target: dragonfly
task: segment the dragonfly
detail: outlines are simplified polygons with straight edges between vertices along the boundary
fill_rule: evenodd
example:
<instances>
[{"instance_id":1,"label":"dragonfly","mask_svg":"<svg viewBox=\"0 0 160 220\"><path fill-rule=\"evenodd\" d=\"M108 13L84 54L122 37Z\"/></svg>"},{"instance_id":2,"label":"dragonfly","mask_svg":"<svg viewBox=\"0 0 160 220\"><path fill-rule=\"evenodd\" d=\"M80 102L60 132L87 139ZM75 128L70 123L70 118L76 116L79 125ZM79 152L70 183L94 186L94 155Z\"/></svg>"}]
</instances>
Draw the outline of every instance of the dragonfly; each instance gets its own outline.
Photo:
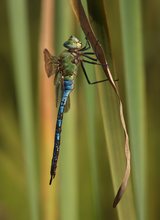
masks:
<instances>
[{"instance_id":1,"label":"dragonfly","mask_svg":"<svg viewBox=\"0 0 160 220\"><path fill-rule=\"evenodd\" d=\"M54 56L46 49L44 49L44 54L45 70L48 77L55 75L54 80L55 89L56 93L56 107L58 107L58 111L57 118L55 133L54 146L53 155L51 163L50 176L50 180L49 184L51 185L52 181L56 174L57 163L60 149L61 133L62 130L63 114L69 110L70 106L70 94L73 90L75 86L75 80L77 76L78 70L78 66L81 66L85 77L89 85L91 85L103 82L109 80L107 79L91 82L89 78L85 69L84 63L87 63L97 65L101 65L97 60L95 53L88 51L91 47L90 43L86 37L86 42L84 46L80 40L74 36L70 36L69 38L63 45L65 48L63 52L58 56ZM103 64L106 65L108 64Z\"/></svg>"}]
</instances>

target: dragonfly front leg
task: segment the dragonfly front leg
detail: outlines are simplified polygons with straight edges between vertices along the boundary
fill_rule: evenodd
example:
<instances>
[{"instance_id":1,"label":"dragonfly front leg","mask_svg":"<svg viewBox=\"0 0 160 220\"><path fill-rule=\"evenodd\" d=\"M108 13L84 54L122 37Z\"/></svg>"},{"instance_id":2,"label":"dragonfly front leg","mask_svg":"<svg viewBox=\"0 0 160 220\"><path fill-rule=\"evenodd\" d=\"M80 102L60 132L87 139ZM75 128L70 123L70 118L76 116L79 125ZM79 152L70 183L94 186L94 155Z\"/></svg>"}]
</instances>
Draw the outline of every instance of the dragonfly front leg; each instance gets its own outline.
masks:
<instances>
[{"instance_id":1,"label":"dragonfly front leg","mask_svg":"<svg viewBox=\"0 0 160 220\"><path fill-rule=\"evenodd\" d=\"M88 40L86 36L86 43L84 47L79 50L80 51L85 51L90 49L91 47L89 40Z\"/></svg>"}]
</instances>

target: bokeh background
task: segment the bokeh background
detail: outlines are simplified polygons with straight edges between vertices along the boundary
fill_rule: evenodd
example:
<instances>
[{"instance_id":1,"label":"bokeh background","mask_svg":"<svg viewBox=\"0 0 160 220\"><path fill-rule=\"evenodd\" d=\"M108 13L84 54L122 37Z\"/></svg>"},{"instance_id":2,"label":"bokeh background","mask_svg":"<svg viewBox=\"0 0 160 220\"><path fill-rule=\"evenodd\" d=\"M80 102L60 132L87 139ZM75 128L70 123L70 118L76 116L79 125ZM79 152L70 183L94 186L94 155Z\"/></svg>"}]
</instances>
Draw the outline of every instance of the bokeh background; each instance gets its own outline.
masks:
<instances>
[{"instance_id":1,"label":"bokeh background","mask_svg":"<svg viewBox=\"0 0 160 220\"><path fill-rule=\"evenodd\" d=\"M52 186L49 186L49 178L50 164L52 156L57 109L55 107L55 96L53 84L53 78L48 79L44 70L43 49L47 48L54 54L58 55L63 49L63 43L71 34L75 35L85 44L85 37L74 14L69 0L7 0L0 2L0 24L1 28L0 41L0 220L52 220L102 220L106 219L113 220L159 220L160 216L159 186L160 182L159 167L160 152L159 148L160 140L159 136L160 128L160 85L159 81L160 65L159 57L160 47L160 1L138 0L133 1L121 0L112 1L108 0L93 1L87 0L82 1L96 35L104 49L114 78L119 80L117 84L123 101L125 116L130 137L131 155L131 177L125 194L117 208L112 209L112 203L123 176L125 166L124 149L124 135L120 122L118 100L111 86L107 83L91 86L87 84L81 70L78 75L75 89L71 95L71 110L64 115L64 119L60 155L58 165L57 174ZM86 65L87 72L92 81L105 78L103 71L90 65Z\"/></svg>"}]
</instances>

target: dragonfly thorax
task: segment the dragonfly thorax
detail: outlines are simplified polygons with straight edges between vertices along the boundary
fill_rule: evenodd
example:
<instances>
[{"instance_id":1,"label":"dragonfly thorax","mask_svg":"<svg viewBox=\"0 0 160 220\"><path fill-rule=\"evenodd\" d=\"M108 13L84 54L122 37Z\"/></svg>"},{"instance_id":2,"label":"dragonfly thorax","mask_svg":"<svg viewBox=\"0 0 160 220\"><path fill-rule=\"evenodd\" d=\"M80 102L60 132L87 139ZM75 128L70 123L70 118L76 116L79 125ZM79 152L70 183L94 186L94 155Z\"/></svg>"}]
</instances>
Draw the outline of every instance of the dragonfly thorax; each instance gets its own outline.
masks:
<instances>
[{"instance_id":1,"label":"dragonfly thorax","mask_svg":"<svg viewBox=\"0 0 160 220\"><path fill-rule=\"evenodd\" d=\"M66 50L62 52L60 56L60 68L59 68L61 71L63 77L69 79L74 80L75 76L76 78L77 72L77 64L75 60L76 60L75 55L76 54L73 54L67 50Z\"/></svg>"}]
</instances>

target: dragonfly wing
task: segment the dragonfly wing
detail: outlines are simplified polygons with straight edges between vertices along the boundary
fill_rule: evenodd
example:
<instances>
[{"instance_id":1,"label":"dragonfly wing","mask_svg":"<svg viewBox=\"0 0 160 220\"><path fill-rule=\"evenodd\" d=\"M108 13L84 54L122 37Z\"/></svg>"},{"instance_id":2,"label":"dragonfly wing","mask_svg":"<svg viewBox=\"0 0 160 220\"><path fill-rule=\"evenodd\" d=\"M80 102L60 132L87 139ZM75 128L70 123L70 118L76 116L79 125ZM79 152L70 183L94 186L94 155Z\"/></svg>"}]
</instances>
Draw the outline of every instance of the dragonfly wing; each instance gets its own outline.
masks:
<instances>
[{"instance_id":1,"label":"dragonfly wing","mask_svg":"<svg viewBox=\"0 0 160 220\"><path fill-rule=\"evenodd\" d=\"M54 80L55 89L56 95L56 107L59 107L60 102L62 98L63 92L62 80L60 79L62 79L61 74L60 72L56 72Z\"/></svg>"},{"instance_id":2,"label":"dragonfly wing","mask_svg":"<svg viewBox=\"0 0 160 220\"><path fill-rule=\"evenodd\" d=\"M68 112L70 108L70 97L69 95L64 109L64 112Z\"/></svg>"},{"instance_id":3,"label":"dragonfly wing","mask_svg":"<svg viewBox=\"0 0 160 220\"><path fill-rule=\"evenodd\" d=\"M54 80L56 91L56 107L59 107L59 105L62 99L63 93L64 92L63 89L63 84L61 78L61 74L59 73L57 74L56 72L55 78L55 82ZM70 108L70 96L68 96L64 109L64 112L67 112Z\"/></svg>"},{"instance_id":4,"label":"dragonfly wing","mask_svg":"<svg viewBox=\"0 0 160 220\"><path fill-rule=\"evenodd\" d=\"M59 107L59 105L61 101L63 93L62 90L61 83L57 83L59 84L56 84L56 107Z\"/></svg>"},{"instance_id":5,"label":"dragonfly wing","mask_svg":"<svg viewBox=\"0 0 160 220\"><path fill-rule=\"evenodd\" d=\"M52 56L48 50L46 49L44 49L44 56L45 66L45 70L47 74L48 77L52 76L54 73L54 71L56 67L59 63L58 58L56 56Z\"/></svg>"}]
</instances>

